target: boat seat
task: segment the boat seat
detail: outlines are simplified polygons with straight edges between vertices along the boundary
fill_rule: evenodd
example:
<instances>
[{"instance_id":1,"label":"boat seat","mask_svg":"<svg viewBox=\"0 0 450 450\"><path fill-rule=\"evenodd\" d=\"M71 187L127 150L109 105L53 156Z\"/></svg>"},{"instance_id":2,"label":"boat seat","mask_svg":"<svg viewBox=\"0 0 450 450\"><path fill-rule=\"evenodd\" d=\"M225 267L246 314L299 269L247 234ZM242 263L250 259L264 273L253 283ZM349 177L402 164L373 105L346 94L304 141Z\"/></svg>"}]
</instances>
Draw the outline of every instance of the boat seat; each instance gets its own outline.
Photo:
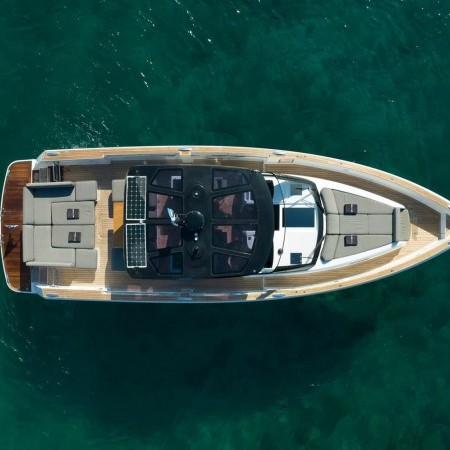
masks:
<instances>
[{"instance_id":1,"label":"boat seat","mask_svg":"<svg viewBox=\"0 0 450 450\"><path fill-rule=\"evenodd\" d=\"M385 214L369 215L365 214L349 215L328 214L326 217L327 230L327 234L334 235L349 235L353 234L357 235L368 234L388 234L392 235L394 232L394 224L395 216L392 214Z\"/></svg>"},{"instance_id":2,"label":"boat seat","mask_svg":"<svg viewBox=\"0 0 450 450\"><path fill-rule=\"evenodd\" d=\"M411 229L410 218L408 210L404 209L396 208L394 211L394 232L393 230L394 241L408 241L410 237Z\"/></svg>"},{"instance_id":3,"label":"boat seat","mask_svg":"<svg viewBox=\"0 0 450 450\"><path fill-rule=\"evenodd\" d=\"M75 249L71 248L53 248L51 244L51 225L40 226L24 225L23 230L23 258L27 266L67 267L75 267Z\"/></svg>"},{"instance_id":4,"label":"boat seat","mask_svg":"<svg viewBox=\"0 0 450 450\"><path fill-rule=\"evenodd\" d=\"M77 248L90 249L94 248L95 242L95 232L94 225L58 225L56 226L52 226L51 239L51 244L53 248ZM73 232L78 234L76 236L72 236Z\"/></svg>"},{"instance_id":5,"label":"boat seat","mask_svg":"<svg viewBox=\"0 0 450 450\"><path fill-rule=\"evenodd\" d=\"M93 180L86 181L78 181L75 183L76 191L76 201L97 201L97 192L98 190L97 181Z\"/></svg>"},{"instance_id":6,"label":"boat seat","mask_svg":"<svg viewBox=\"0 0 450 450\"><path fill-rule=\"evenodd\" d=\"M93 201L87 201L79 202L60 202L52 203L51 208L51 221L53 225L77 224L78 225L93 225L95 222L95 205Z\"/></svg>"},{"instance_id":7,"label":"boat seat","mask_svg":"<svg viewBox=\"0 0 450 450\"><path fill-rule=\"evenodd\" d=\"M72 182L68 181L62 182L28 183L23 189L23 223L33 225L52 225L52 206L54 203L83 201L96 201L97 197L97 182L95 181L84 181Z\"/></svg>"},{"instance_id":8,"label":"boat seat","mask_svg":"<svg viewBox=\"0 0 450 450\"><path fill-rule=\"evenodd\" d=\"M372 199L365 198L361 196L336 190L325 188L321 192L326 218L326 234L321 254L321 258L326 261L356 254L371 250L399 241L408 241L410 234L410 221L408 209L397 207L393 207ZM354 241L357 245L346 245L345 236L356 236Z\"/></svg>"},{"instance_id":9,"label":"boat seat","mask_svg":"<svg viewBox=\"0 0 450 450\"><path fill-rule=\"evenodd\" d=\"M344 214L344 209L346 204L352 204L357 205L357 214L366 214L370 215L375 214L392 214L394 207L385 204L375 200L363 197L362 196L333 189L325 188L320 191L326 215L327 214Z\"/></svg>"},{"instance_id":10,"label":"boat seat","mask_svg":"<svg viewBox=\"0 0 450 450\"><path fill-rule=\"evenodd\" d=\"M76 260L75 267L82 269L97 269L97 262L98 258L97 249L87 249L77 248L75 254Z\"/></svg>"},{"instance_id":11,"label":"boat seat","mask_svg":"<svg viewBox=\"0 0 450 450\"><path fill-rule=\"evenodd\" d=\"M115 180L112 180L112 201L115 202L122 202L124 201L125 189L125 179L119 179Z\"/></svg>"},{"instance_id":12,"label":"boat seat","mask_svg":"<svg viewBox=\"0 0 450 450\"><path fill-rule=\"evenodd\" d=\"M95 202L97 198L97 181L65 181L61 182L29 183L23 188L23 221L22 244L22 260L29 266L57 267L97 268L97 251L95 247Z\"/></svg>"},{"instance_id":13,"label":"boat seat","mask_svg":"<svg viewBox=\"0 0 450 450\"><path fill-rule=\"evenodd\" d=\"M63 225L56 226L44 225L35 226L31 225L23 225L22 248L23 260L27 266L52 267L70 267L95 269L97 266L97 249L93 248L95 238L93 225L79 225L75 227ZM68 233L73 231L81 233L80 242L68 242L69 238Z\"/></svg>"},{"instance_id":14,"label":"boat seat","mask_svg":"<svg viewBox=\"0 0 450 450\"><path fill-rule=\"evenodd\" d=\"M357 235L357 246L349 245L345 245L345 235L326 235L325 238L321 254L321 258L326 261L353 255L378 248L392 243L392 238L388 235Z\"/></svg>"},{"instance_id":15,"label":"boat seat","mask_svg":"<svg viewBox=\"0 0 450 450\"><path fill-rule=\"evenodd\" d=\"M23 223L33 225L51 225L51 208L53 203L62 202L75 201L75 184L72 182L54 182L50 183L28 183L23 189Z\"/></svg>"}]
</instances>

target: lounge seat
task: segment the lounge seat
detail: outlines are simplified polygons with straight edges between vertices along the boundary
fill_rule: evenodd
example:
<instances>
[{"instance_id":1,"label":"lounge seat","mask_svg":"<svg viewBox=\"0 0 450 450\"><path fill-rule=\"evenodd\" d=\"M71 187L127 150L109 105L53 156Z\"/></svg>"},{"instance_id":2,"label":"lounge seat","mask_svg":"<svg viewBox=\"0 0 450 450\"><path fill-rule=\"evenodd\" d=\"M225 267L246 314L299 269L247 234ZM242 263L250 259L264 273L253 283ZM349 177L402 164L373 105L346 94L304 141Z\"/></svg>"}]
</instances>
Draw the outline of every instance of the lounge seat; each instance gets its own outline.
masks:
<instances>
[{"instance_id":1,"label":"lounge seat","mask_svg":"<svg viewBox=\"0 0 450 450\"><path fill-rule=\"evenodd\" d=\"M50 226L40 226L24 225L22 238L23 260L27 266L52 267L70 267L90 269L95 269L97 266L97 249L93 248L81 248L72 243L72 247L56 247L52 245L52 239L54 239L54 228L67 227L63 226L54 227ZM79 226L79 228L90 229L93 233L94 226ZM90 246L94 242L89 242ZM86 245L83 241L82 245Z\"/></svg>"},{"instance_id":2,"label":"lounge seat","mask_svg":"<svg viewBox=\"0 0 450 450\"><path fill-rule=\"evenodd\" d=\"M76 201L97 201L97 181L93 180L87 181L80 181L76 182Z\"/></svg>"},{"instance_id":3,"label":"lounge seat","mask_svg":"<svg viewBox=\"0 0 450 450\"><path fill-rule=\"evenodd\" d=\"M97 266L97 261L98 257L96 249L84 249L78 248L75 253L76 259L76 267L84 269L95 269Z\"/></svg>"},{"instance_id":4,"label":"lounge seat","mask_svg":"<svg viewBox=\"0 0 450 450\"><path fill-rule=\"evenodd\" d=\"M394 238L394 241L406 241L410 239L411 228L409 212L406 209L402 210L399 208L394 209L394 230L393 234Z\"/></svg>"},{"instance_id":5,"label":"lounge seat","mask_svg":"<svg viewBox=\"0 0 450 450\"><path fill-rule=\"evenodd\" d=\"M97 268L97 251L95 247L95 202L97 198L97 181L83 181L75 182L65 181L63 182L37 183L28 183L23 190L23 221L22 244L22 258L27 266Z\"/></svg>"},{"instance_id":6,"label":"lounge seat","mask_svg":"<svg viewBox=\"0 0 450 450\"><path fill-rule=\"evenodd\" d=\"M95 230L94 225L59 225L55 226L52 226L51 235L51 242L52 248L74 248L93 249L95 244ZM79 238L76 242L70 239L72 233L76 233Z\"/></svg>"},{"instance_id":7,"label":"lounge seat","mask_svg":"<svg viewBox=\"0 0 450 450\"><path fill-rule=\"evenodd\" d=\"M329 214L326 216L327 234L339 234L343 235L354 234L386 234L393 235L395 215L391 214L378 214L370 215L366 214L348 215Z\"/></svg>"},{"instance_id":8,"label":"lounge seat","mask_svg":"<svg viewBox=\"0 0 450 450\"><path fill-rule=\"evenodd\" d=\"M366 198L359 195L333 189L325 188L321 191L322 200L324 204L325 210L327 214L344 214L344 204L357 204L358 214L392 214L393 210L393 207L372 199Z\"/></svg>"},{"instance_id":9,"label":"lounge seat","mask_svg":"<svg viewBox=\"0 0 450 450\"><path fill-rule=\"evenodd\" d=\"M76 201L74 202L68 202L52 203L51 208L51 221L53 225L67 225L71 224L84 225L93 225L95 222L95 205L93 201L84 201L80 202ZM69 212L73 210L75 210L77 218L70 218Z\"/></svg>"},{"instance_id":10,"label":"lounge seat","mask_svg":"<svg viewBox=\"0 0 450 450\"><path fill-rule=\"evenodd\" d=\"M23 189L23 224L48 225L52 224L52 205L55 203L81 201L96 201L97 197L97 182L95 181L86 181L72 182L68 181L62 182L36 183L28 183Z\"/></svg>"},{"instance_id":11,"label":"lounge seat","mask_svg":"<svg viewBox=\"0 0 450 450\"><path fill-rule=\"evenodd\" d=\"M324 244L321 255L322 259L327 261L339 258L354 255L366 251L378 248L392 243L392 238L388 235L358 235L357 240L358 244L355 246L345 246L345 235L326 235Z\"/></svg>"},{"instance_id":12,"label":"lounge seat","mask_svg":"<svg viewBox=\"0 0 450 450\"><path fill-rule=\"evenodd\" d=\"M53 182L51 183L28 183L23 189L23 223L33 225L51 225L51 209L53 203L75 201L75 183L71 182Z\"/></svg>"},{"instance_id":13,"label":"lounge seat","mask_svg":"<svg viewBox=\"0 0 450 450\"><path fill-rule=\"evenodd\" d=\"M115 202L123 202L124 200L125 184L125 179L118 179L112 181L112 201Z\"/></svg>"},{"instance_id":14,"label":"lounge seat","mask_svg":"<svg viewBox=\"0 0 450 450\"><path fill-rule=\"evenodd\" d=\"M326 234L321 254L321 258L326 261L356 254L371 250L399 241L408 241L410 234L410 221L408 209L390 206L375 200L366 198L358 195L326 188L321 192L326 218ZM354 240L354 245L346 244L346 236Z\"/></svg>"},{"instance_id":15,"label":"lounge seat","mask_svg":"<svg viewBox=\"0 0 450 450\"><path fill-rule=\"evenodd\" d=\"M23 258L27 266L67 267L75 267L75 248L55 248L51 246L52 228L50 225L44 226L40 226L24 225L23 230Z\"/></svg>"}]
</instances>

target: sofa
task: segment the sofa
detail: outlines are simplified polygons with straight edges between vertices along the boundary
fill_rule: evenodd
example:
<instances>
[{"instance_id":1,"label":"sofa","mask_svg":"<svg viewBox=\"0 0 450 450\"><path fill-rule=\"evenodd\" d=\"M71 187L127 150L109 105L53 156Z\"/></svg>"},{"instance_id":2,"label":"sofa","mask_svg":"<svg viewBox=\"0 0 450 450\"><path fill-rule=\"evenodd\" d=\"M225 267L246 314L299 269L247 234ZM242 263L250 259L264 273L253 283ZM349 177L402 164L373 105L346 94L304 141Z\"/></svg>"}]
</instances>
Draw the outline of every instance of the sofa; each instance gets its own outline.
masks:
<instances>
[{"instance_id":1,"label":"sofa","mask_svg":"<svg viewBox=\"0 0 450 450\"><path fill-rule=\"evenodd\" d=\"M22 258L27 266L54 267L71 267L89 269L95 269L97 265L97 250L95 246L95 206L97 199L97 181L81 181L77 182L63 181L61 182L29 183L23 188L23 211Z\"/></svg>"},{"instance_id":2,"label":"sofa","mask_svg":"<svg viewBox=\"0 0 450 450\"><path fill-rule=\"evenodd\" d=\"M409 240L411 227L409 213L406 208L394 207L378 201L358 195L333 189L324 188L321 193L326 220L326 233L321 254L322 260L327 261L360 253L378 248L396 242Z\"/></svg>"}]
</instances>

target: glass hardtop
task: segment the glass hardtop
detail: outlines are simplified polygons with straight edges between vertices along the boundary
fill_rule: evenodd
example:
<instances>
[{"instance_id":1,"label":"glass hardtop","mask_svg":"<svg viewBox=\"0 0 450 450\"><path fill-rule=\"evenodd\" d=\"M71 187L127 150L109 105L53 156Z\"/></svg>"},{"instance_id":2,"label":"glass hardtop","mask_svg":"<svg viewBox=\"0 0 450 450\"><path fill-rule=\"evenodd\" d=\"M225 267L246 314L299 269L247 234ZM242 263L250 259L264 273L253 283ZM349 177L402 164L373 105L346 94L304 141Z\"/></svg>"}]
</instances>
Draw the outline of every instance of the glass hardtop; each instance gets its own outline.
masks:
<instances>
[{"instance_id":1,"label":"glass hardtop","mask_svg":"<svg viewBox=\"0 0 450 450\"><path fill-rule=\"evenodd\" d=\"M263 268L271 249L274 230L272 197L263 175L256 170L219 166L161 165L157 166L136 166L129 169L126 179L124 214L124 254L127 270L132 277L143 278L174 277L196 277L204 278L248 275L257 273Z\"/></svg>"}]
</instances>

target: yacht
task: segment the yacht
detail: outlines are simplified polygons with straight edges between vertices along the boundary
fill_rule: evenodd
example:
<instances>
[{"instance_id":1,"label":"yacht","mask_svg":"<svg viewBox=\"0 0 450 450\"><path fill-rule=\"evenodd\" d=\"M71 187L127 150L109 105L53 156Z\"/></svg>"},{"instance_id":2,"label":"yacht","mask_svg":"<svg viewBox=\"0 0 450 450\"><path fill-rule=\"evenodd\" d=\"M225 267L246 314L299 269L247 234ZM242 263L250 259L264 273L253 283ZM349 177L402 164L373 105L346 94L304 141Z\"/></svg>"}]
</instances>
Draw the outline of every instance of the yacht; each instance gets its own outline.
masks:
<instances>
[{"instance_id":1,"label":"yacht","mask_svg":"<svg viewBox=\"0 0 450 450\"><path fill-rule=\"evenodd\" d=\"M1 200L2 261L8 287L15 292L36 294L46 299L153 302L207 302L262 301L331 292L381 279L417 265L449 249L450 236L450 201L427 189L397 176L352 162L311 154L272 149L208 146L158 146L46 150L37 159L13 161L7 169Z\"/></svg>"}]
</instances>

